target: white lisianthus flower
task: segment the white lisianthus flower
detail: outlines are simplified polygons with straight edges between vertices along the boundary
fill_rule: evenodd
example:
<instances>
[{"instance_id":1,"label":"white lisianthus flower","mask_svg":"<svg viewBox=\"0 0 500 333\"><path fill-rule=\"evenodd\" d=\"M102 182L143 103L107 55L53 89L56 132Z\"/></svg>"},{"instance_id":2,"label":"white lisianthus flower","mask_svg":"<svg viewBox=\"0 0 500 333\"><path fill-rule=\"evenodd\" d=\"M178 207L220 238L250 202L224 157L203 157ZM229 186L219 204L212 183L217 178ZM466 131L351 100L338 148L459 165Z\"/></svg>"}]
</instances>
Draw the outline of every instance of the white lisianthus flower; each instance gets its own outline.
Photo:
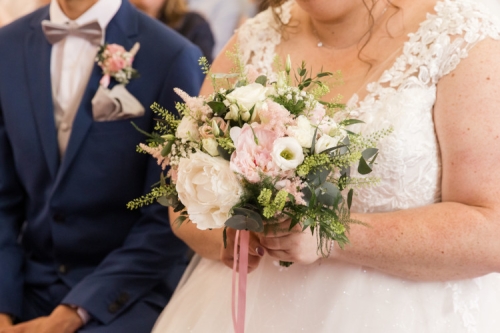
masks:
<instances>
[{"instance_id":1,"label":"white lisianthus flower","mask_svg":"<svg viewBox=\"0 0 500 333\"><path fill-rule=\"evenodd\" d=\"M190 219L193 223L197 224L197 228L202 230L223 227L225 222L229 217L229 212L240 200L243 190L236 176L229 168L229 162L219 157L212 157L202 152L197 152L190 155L190 159L184 158L180 159L176 184L176 189L178 193L179 199L186 207Z\"/></svg>"},{"instance_id":2,"label":"white lisianthus flower","mask_svg":"<svg viewBox=\"0 0 500 333\"><path fill-rule=\"evenodd\" d=\"M292 137L283 137L275 140L273 144L273 149L271 153L274 162L284 171L293 170L304 161L304 156L302 147L296 139Z\"/></svg>"},{"instance_id":3,"label":"white lisianthus flower","mask_svg":"<svg viewBox=\"0 0 500 333\"><path fill-rule=\"evenodd\" d=\"M224 119L229 120L233 120L238 121L239 119L239 109L237 105L235 104L231 104L229 107L229 112L226 114Z\"/></svg>"},{"instance_id":4,"label":"white lisianthus flower","mask_svg":"<svg viewBox=\"0 0 500 333\"><path fill-rule=\"evenodd\" d=\"M217 149L218 145L217 140L213 138L204 138L206 139L202 139L202 142L203 148L206 152L212 156L219 156L219 153Z\"/></svg>"},{"instance_id":5,"label":"white lisianthus flower","mask_svg":"<svg viewBox=\"0 0 500 333\"><path fill-rule=\"evenodd\" d=\"M261 103L266 99L267 95L267 88L262 85L258 83L252 83L245 86L239 87L232 91L230 94L226 95L226 99L232 103L238 105L241 111L250 111L254 105L257 110L259 108L255 105Z\"/></svg>"},{"instance_id":6,"label":"white lisianthus flower","mask_svg":"<svg viewBox=\"0 0 500 333\"><path fill-rule=\"evenodd\" d=\"M241 133L242 128L236 126L231 128L229 133L230 135L231 140L232 140L235 146L237 145L239 137Z\"/></svg>"},{"instance_id":7,"label":"white lisianthus flower","mask_svg":"<svg viewBox=\"0 0 500 333\"><path fill-rule=\"evenodd\" d=\"M340 136L332 137L328 135L323 135L316 141L315 145L315 149L314 154L318 154L322 152L327 149L337 146L339 141L341 138Z\"/></svg>"},{"instance_id":8,"label":"white lisianthus flower","mask_svg":"<svg viewBox=\"0 0 500 333\"><path fill-rule=\"evenodd\" d=\"M188 140L197 141L201 138L200 137L198 129L198 125L196 121L190 117L183 117L180 123L177 128L176 133L176 137L180 138L182 140Z\"/></svg>"},{"instance_id":9,"label":"white lisianthus flower","mask_svg":"<svg viewBox=\"0 0 500 333\"><path fill-rule=\"evenodd\" d=\"M289 126L287 129L287 134L291 137L295 138L303 148L311 148L313 138L315 131L315 129L307 118L308 117L302 115L297 118L297 126Z\"/></svg>"}]
</instances>

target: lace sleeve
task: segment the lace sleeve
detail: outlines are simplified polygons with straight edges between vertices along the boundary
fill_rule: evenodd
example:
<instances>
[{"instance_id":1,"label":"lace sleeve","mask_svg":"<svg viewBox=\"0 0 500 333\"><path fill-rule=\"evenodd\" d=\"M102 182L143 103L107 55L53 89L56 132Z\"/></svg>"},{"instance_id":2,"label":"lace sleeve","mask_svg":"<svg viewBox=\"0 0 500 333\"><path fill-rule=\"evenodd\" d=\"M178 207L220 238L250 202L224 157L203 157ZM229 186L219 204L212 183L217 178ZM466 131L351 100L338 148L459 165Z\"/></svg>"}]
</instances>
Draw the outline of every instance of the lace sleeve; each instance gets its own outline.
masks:
<instances>
[{"instance_id":1,"label":"lace sleeve","mask_svg":"<svg viewBox=\"0 0 500 333\"><path fill-rule=\"evenodd\" d=\"M271 7L269 9L246 21L238 30L238 35L237 39L243 62L249 66L254 68L257 72L269 75L272 73L272 67L275 54L275 47L280 43L281 39L280 27L278 23L275 19ZM286 24L290 21L291 13L291 7L294 1L289 1L281 7L280 14L282 22Z\"/></svg>"}]
</instances>

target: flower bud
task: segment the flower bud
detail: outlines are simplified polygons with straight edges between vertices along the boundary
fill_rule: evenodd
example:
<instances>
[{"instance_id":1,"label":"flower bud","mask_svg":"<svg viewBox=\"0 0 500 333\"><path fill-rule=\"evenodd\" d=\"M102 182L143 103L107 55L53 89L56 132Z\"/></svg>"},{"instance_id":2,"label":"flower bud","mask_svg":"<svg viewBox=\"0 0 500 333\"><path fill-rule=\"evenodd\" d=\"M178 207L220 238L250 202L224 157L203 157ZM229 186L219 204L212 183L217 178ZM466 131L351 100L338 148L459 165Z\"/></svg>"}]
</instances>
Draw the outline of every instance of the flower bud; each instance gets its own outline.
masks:
<instances>
[{"instance_id":1,"label":"flower bud","mask_svg":"<svg viewBox=\"0 0 500 333\"><path fill-rule=\"evenodd\" d=\"M212 132L215 137L219 137L220 135L220 129L215 119L212 119Z\"/></svg>"},{"instance_id":2,"label":"flower bud","mask_svg":"<svg viewBox=\"0 0 500 333\"><path fill-rule=\"evenodd\" d=\"M291 60L290 55L287 55L286 64L285 70L287 74L290 74L292 63L291 65Z\"/></svg>"}]
</instances>

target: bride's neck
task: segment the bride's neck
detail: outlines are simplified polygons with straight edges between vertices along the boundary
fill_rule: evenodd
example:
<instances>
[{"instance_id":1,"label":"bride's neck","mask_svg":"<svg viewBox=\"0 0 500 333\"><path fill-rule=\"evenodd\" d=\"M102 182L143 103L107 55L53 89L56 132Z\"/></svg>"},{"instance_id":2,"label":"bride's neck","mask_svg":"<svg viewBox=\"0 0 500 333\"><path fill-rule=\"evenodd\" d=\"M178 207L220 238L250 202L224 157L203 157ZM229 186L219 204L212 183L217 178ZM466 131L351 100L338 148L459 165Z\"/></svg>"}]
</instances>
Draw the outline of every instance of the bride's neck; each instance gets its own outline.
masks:
<instances>
[{"instance_id":1,"label":"bride's neck","mask_svg":"<svg viewBox=\"0 0 500 333\"><path fill-rule=\"evenodd\" d=\"M314 16L305 12L303 23L307 31L317 40L318 44L322 44L325 48L336 49L346 49L354 47L363 42L363 38L368 38L368 32L372 33L380 27L389 15L387 13L389 6L385 1L377 1L375 5L369 10L364 5L356 6L343 14L336 17L327 18L320 16Z\"/></svg>"}]
</instances>

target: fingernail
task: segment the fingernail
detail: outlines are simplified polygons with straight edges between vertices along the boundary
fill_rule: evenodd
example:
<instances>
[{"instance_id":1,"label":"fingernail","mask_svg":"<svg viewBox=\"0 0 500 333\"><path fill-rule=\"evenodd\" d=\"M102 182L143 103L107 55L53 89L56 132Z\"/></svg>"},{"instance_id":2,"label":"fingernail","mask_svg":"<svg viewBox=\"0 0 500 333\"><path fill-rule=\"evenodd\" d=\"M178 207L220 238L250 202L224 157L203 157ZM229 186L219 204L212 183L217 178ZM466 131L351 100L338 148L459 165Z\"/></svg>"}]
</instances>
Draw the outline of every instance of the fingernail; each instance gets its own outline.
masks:
<instances>
[{"instance_id":1,"label":"fingernail","mask_svg":"<svg viewBox=\"0 0 500 333\"><path fill-rule=\"evenodd\" d=\"M263 257L265 255L265 251L262 247L258 246L257 248L256 246L256 252L259 256Z\"/></svg>"}]
</instances>

